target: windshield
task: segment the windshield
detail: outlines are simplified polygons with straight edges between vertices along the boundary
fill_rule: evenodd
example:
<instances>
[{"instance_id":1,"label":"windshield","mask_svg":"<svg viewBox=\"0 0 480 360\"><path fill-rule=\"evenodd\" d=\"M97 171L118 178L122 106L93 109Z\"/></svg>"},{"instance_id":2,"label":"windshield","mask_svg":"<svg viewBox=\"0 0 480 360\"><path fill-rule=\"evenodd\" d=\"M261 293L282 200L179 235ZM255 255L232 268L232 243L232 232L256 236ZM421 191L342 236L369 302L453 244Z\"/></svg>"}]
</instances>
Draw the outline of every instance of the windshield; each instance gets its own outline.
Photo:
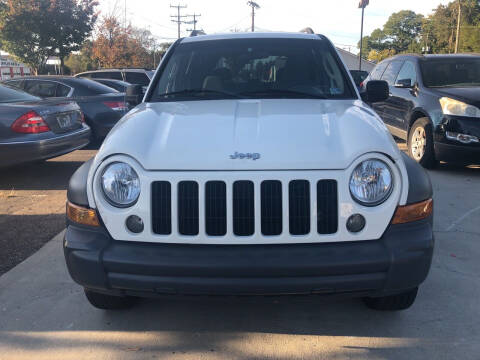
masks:
<instances>
[{"instance_id":1,"label":"windshield","mask_svg":"<svg viewBox=\"0 0 480 360\"><path fill-rule=\"evenodd\" d=\"M449 59L430 59L421 62L421 69L425 86L430 87L473 87L480 86L480 58L460 58L457 57Z\"/></svg>"},{"instance_id":2,"label":"windshield","mask_svg":"<svg viewBox=\"0 0 480 360\"><path fill-rule=\"evenodd\" d=\"M354 98L354 91L344 69L332 47L321 39L270 39L235 39L192 42L178 45L166 65L161 71L161 77L157 82L150 101L200 100L242 98L293 98L348 99Z\"/></svg>"},{"instance_id":3,"label":"windshield","mask_svg":"<svg viewBox=\"0 0 480 360\"><path fill-rule=\"evenodd\" d=\"M40 98L30 95L27 93L17 89L5 84L1 84L0 87L0 103L9 103L27 101L33 101L40 100Z\"/></svg>"}]
</instances>

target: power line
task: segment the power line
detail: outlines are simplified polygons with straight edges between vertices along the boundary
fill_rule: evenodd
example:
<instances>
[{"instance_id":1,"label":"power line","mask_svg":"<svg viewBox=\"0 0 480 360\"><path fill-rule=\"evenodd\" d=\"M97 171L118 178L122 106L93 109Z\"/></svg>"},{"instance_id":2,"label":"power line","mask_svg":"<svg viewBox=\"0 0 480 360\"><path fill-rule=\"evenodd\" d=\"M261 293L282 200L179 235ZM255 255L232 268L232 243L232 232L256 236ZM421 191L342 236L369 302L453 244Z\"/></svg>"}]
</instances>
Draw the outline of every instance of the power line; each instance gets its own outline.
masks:
<instances>
[{"instance_id":1,"label":"power line","mask_svg":"<svg viewBox=\"0 0 480 360\"><path fill-rule=\"evenodd\" d=\"M177 10L177 15L171 15L172 20L170 21L177 23L178 31L178 38L182 37L181 36L181 24L186 23L183 19L182 21L183 18L187 17L187 15L181 15L181 9L183 9L187 8L187 6L177 5L170 5L170 8L176 8ZM175 19L176 17L176 21Z\"/></svg>"},{"instance_id":2,"label":"power line","mask_svg":"<svg viewBox=\"0 0 480 360\"><path fill-rule=\"evenodd\" d=\"M196 31L197 29L196 25L198 22L197 17L201 17L201 14L192 13L194 14L190 15L186 15L189 17L193 17L193 20L191 21L185 22L188 24L193 24L193 29L194 30L190 29L186 31Z\"/></svg>"}]
</instances>

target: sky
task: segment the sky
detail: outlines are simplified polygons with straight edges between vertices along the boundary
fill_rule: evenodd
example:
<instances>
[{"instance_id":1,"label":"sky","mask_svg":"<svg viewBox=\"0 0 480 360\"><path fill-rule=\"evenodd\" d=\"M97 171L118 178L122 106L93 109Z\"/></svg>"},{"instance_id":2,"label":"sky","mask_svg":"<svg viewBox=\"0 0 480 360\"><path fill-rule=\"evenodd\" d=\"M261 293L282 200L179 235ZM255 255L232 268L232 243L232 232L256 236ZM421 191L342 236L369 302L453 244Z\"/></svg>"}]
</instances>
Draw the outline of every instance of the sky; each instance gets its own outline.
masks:
<instances>
[{"instance_id":1,"label":"sky","mask_svg":"<svg viewBox=\"0 0 480 360\"><path fill-rule=\"evenodd\" d=\"M159 42L172 41L177 37L177 28L175 23L171 22L170 15L176 14L176 9L170 8L170 5L186 5L187 9L182 9L182 14L186 15L196 13L201 15L197 26L209 34L223 32L228 32L234 29L242 31L249 30L251 25L251 9L247 4L247 0L172 0L172 2L164 0L100 0L100 11L104 14L114 13L123 20L125 2L127 11L127 21L137 27L147 28L157 37ZM254 0L262 7L257 11L255 20L257 31L298 31L308 26L313 28L314 32L323 34L330 38L337 46L355 51L360 35L361 11L358 7L358 0L296 0L292 1L278 0ZM446 4L453 0L370 0L370 4L365 10L364 34L368 35L376 28L382 27L392 13L402 10L410 10L426 15L430 14L439 4ZM182 25L182 36L186 36L191 25Z\"/></svg>"}]
</instances>

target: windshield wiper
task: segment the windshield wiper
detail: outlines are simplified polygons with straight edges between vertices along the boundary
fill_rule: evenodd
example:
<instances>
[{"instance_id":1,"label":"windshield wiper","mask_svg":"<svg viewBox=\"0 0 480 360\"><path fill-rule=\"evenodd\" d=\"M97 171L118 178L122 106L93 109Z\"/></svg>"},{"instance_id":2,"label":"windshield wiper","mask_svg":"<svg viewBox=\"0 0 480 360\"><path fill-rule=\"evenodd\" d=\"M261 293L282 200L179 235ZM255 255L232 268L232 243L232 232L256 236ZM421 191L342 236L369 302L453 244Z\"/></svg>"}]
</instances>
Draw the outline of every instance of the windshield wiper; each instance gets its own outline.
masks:
<instances>
[{"instance_id":1,"label":"windshield wiper","mask_svg":"<svg viewBox=\"0 0 480 360\"><path fill-rule=\"evenodd\" d=\"M261 90L243 92L239 94L248 96L257 95L255 96L267 95L294 95L302 97L306 97L316 99L327 99L327 97L323 95L317 94L308 93L294 90L284 89L265 89Z\"/></svg>"},{"instance_id":2,"label":"windshield wiper","mask_svg":"<svg viewBox=\"0 0 480 360\"><path fill-rule=\"evenodd\" d=\"M240 98L244 98L244 96L235 93L224 91L217 90L203 89L185 89L183 90L155 95L155 98L165 98L171 96L180 95L195 96L203 94L213 94L226 95L231 97Z\"/></svg>"}]
</instances>

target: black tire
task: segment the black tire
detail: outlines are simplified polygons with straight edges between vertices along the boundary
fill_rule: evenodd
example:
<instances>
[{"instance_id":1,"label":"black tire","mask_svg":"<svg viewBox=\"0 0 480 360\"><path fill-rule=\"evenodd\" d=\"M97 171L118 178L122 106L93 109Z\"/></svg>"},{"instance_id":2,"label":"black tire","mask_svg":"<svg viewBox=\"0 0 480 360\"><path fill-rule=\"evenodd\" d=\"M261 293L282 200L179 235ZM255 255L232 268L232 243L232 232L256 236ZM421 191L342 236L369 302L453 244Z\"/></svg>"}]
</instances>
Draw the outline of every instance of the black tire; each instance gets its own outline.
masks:
<instances>
[{"instance_id":1,"label":"black tire","mask_svg":"<svg viewBox=\"0 0 480 360\"><path fill-rule=\"evenodd\" d=\"M434 168L437 164L435 157L433 135L433 129L431 124L428 118L424 117L416 120L410 130L408 136L407 147L408 145L408 153L411 158L415 160L425 168L429 169ZM425 136L425 146L424 151L422 156L415 152L416 144L414 138L418 131L422 131L423 129Z\"/></svg>"},{"instance_id":2,"label":"black tire","mask_svg":"<svg viewBox=\"0 0 480 360\"><path fill-rule=\"evenodd\" d=\"M386 311L396 311L403 310L407 309L412 306L416 298L418 290L418 287L406 292L389 296L372 298L370 297L364 298L363 300L367 307L375 310Z\"/></svg>"},{"instance_id":3,"label":"black tire","mask_svg":"<svg viewBox=\"0 0 480 360\"><path fill-rule=\"evenodd\" d=\"M130 297L124 297L108 295L100 293L85 289L85 294L87 298L91 305L99 309L108 310L114 310L127 309L132 307L136 303L136 298Z\"/></svg>"}]
</instances>

